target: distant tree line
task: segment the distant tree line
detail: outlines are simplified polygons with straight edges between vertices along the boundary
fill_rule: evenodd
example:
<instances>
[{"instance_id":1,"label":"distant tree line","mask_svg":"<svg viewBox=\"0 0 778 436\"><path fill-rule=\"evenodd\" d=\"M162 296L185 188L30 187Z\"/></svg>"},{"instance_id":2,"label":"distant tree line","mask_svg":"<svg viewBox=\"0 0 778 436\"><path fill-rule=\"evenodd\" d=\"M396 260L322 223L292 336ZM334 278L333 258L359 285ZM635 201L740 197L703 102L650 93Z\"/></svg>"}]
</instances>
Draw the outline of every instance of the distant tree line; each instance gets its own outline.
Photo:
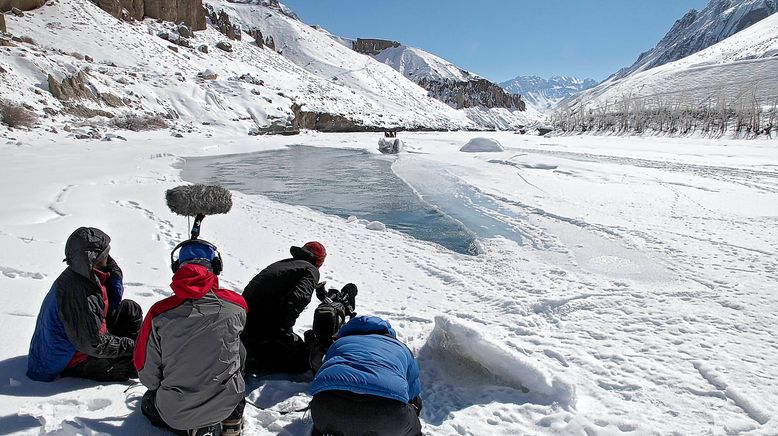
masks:
<instances>
[{"instance_id":1,"label":"distant tree line","mask_svg":"<svg viewBox=\"0 0 778 436\"><path fill-rule=\"evenodd\" d=\"M572 105L563 105L551 114L551 123L556 130L568 133L623 134L654 134L674 136L682 136L696 134L712 137L721 137L728 135L741 138L770 137L778 136L778 89L770 97L753 85L733 96L727 96L723 90L701 101L693 102L691 98L682 95L677 97L660 96L637 97L627 94L615 101L607 101L599 106L589 107L585 101Z\"/></svg>"}]
</instances>

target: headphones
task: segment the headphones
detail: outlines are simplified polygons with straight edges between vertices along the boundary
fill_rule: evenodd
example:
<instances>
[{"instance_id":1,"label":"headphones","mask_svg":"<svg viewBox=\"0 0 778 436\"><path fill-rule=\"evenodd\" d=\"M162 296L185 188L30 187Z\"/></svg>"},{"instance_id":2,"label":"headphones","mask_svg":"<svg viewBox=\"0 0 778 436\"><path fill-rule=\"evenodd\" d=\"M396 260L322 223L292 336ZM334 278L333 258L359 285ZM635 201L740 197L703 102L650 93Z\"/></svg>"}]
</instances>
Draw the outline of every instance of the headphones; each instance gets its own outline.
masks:
<instances>
[{"instance_id":1,"label":"headphones","mask_svg":"<svg viewBox=\"0 0 778 436\"><path fill-rule=\"evenodd\" d=\"M198 263L209 262L213 273L218 276L223 271L223 263L219 252L216 246L209 242L201 239L189 239L178 244L171 252L170 256L171 264L171 268L174 274L183 264L192 263ZM178 259L174 257L175 252L185 246L196 244L205 246L211 249L215 252L215 257L209 261L206 259L193 259L185 260L183 263Z\"/></svg>"}]
</instances>

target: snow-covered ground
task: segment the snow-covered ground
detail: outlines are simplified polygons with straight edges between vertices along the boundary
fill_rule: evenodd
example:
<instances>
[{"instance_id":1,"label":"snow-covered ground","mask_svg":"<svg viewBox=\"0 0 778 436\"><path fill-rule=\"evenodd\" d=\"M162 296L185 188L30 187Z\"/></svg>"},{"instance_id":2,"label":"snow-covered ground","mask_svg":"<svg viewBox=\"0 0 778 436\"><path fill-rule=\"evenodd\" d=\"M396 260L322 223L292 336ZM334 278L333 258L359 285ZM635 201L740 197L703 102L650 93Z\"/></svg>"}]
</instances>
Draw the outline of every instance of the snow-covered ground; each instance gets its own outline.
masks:
<instances>
[{"instance_id":1,"label":"snow-covered ground","mask_svg":"<svg viewBox=\"0 0 778 436\"><path fill-rule=\"evenodd\" d=\"M462 153L457 150L479 132L400 134L409 151L395 158L398 169L427 168L463 182L502 205L500 218L521 232L524 244L501 238L482 240L482 255L461 255L391 230L373 232L356 220L347 220L235 192L231 214L206 218L202 235L218 245L226 263L221 285L239 290L264 266L287 255L288 246L313 239L324 242L329 254L321 276L331 284L358 283L357 312L385 316L420 359L425 407L421 415L426 435L542 434L601 435L624 434L778 434L778 338L778 157L773 141L720 141L626 138L541 138L500 133L488 134L507 149L497 153ZM169 249L188 234L187 220L172 214L164 205L164 191L181 183L177 166L185 156L216 155L272 149L288 144L367 149L377 154L377 134L305 134L295 137L227 136L172 138L168 132L125 134L127 141L82 141L41 131L30 133L7 133L2 142L0 244L0 434L164 434L147 423L137 407L144 388L127 384L99 385L90 381L63 379L45 385L25 378L25 356L41 300L61 270L65 238L81 225L101 227L112 236L112 253L125 271L126 295L146 308L170 293ZM312 425L304 413L279 414L306 405L307 379L250 380L246 413L247 434L303 435ZM300 317L299 332L309 327L314 304Z\"/></svg>"}]
</instances>

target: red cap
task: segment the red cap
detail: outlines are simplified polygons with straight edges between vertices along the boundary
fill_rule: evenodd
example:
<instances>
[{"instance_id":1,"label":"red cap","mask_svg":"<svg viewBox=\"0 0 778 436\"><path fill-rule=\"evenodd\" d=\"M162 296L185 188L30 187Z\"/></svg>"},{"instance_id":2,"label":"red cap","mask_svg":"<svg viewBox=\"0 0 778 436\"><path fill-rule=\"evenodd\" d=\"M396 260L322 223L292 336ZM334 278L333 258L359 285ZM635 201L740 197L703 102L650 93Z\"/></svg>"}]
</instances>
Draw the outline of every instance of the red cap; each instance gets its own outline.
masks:
<instances>
[{"instance_id":1,"label":"red cap","mask_svg":"<svg viewBox=\"0 0 778 436\"><path fill-rule=\"evenodd\" d=\"M314 265L318 268L322 266L327 255L325 247L320 243L316 241L311 241L303 245L303 247L312 253L315 259Z\"/></svg>"}]
</instances>

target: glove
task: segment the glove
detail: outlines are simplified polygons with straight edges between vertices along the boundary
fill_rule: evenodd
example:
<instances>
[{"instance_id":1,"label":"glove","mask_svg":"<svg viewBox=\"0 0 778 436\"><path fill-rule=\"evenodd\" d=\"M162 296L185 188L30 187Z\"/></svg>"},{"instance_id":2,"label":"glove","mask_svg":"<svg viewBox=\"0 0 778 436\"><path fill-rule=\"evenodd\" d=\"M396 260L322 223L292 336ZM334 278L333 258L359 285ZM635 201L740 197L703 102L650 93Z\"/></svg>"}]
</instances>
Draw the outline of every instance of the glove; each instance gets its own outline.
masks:
<instances>
[{"instance_id":1,"label":"glove","mask_svg":"<svg viewBox=\"0 0 778 436\"><path fill-rule=\"evenodd\" d=\"M327 293L326 288L326 281L323 281L318 283L315 287L315 293L317 297L320 301L324 301L325 298Z\"/></svg>"},{"instance_id":2,"label":"glove","mask_svg":"<svg viewBox=\"0 0 778 436\"><path fill-rule=\"evenodd\" d=\"M409 401L409 403L414 409L417 415L417 416L421 414L420 413L422 409L423 403L422 405L422 400L420 396L415 397Z\"/></svg>"},{"instance_id":3,"label":"glove","mask_svg":"<svg viewBox=\"0 0 778 436\"><path fill-rule=\"evenodd\" d=\"M120 277L122 277L122 271L115 260L109 254L106 267L102 268L102 271L111 273L112 275L115 274L119 276Z\"/></svg>"}]
</instances>

